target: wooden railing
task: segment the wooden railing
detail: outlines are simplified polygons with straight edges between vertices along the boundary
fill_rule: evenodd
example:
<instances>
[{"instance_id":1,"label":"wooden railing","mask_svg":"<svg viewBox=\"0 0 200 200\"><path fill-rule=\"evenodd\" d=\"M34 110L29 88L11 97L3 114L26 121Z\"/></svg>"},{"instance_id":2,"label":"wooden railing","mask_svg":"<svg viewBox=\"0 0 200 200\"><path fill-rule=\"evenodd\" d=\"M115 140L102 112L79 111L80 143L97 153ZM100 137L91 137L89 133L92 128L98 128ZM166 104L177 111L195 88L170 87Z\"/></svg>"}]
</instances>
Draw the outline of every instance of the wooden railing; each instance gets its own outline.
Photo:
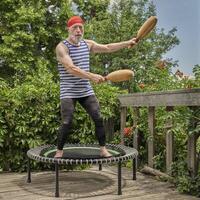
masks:
<instances>
[{"instance_id":1,"label":"wooden railing","mask_svg":"<svg viewBox=\"0 0 200 200\"><path fill-rule=\"evenodd\" d=\"M175 106L188 106L189 108L194 110L200 107L200 88L192 89L172 91L159 92L141 93L136 93L124 95L120 95L119 98L121 109L121 142L124 143L124 136L123 132L126 123L127 107L131 107L134 109L136 116L133 126L137 127L138 120L140 113L139 111L140 107L148 107L148 126L150 134L148 138L148 166L152 168L154 167L153 156L154 158L154 148L155 126L155 108L161 106L165 106L167 111L173 111ZM187 148L187 160L188 168L190 171L192 176L195 176L197 172L197 167L196 144L197 140L200 134L196 134L188 135ZM173 122L170 118L169 120L167 120L165 125L166 133L166 172L169 173L174 156L174 139L173 134L170 130ZM138 131L136 127L133 137L133 147L138 149ZM197 119L191 119L191 123L192 122Z\"/></svg>"}]
</instances>

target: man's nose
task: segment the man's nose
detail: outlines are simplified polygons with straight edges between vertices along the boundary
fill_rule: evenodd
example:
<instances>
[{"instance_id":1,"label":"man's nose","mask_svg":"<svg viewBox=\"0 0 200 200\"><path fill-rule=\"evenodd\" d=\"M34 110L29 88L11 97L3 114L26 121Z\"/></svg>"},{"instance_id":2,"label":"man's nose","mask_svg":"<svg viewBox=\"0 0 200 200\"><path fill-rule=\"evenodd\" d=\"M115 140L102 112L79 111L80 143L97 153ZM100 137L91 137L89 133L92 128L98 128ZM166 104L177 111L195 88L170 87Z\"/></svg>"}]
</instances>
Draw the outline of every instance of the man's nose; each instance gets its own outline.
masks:
<instances>
[{"instance_id":1,"label":"man's nose","mask_svg":"<svg viewBox=\"0 0 200 200\"><path fill-rule=\"evenodd\" d=\"M80 27L77 27L76 30L77 32L81 32L81 31Z\"/></svg>"}]
</instances>

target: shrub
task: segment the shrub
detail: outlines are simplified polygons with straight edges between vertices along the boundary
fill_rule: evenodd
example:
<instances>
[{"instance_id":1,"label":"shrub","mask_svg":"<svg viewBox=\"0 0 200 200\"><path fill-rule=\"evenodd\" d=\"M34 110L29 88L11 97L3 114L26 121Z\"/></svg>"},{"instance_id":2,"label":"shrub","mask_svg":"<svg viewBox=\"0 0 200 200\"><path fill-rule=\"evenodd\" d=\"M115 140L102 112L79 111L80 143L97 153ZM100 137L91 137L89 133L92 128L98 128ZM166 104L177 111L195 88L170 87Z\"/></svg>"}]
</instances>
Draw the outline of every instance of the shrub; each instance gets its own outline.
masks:
<instances>
[{"instance_id":1,"label":"shrub","mask_svg":"<svg viewBox=\"0 0 200 200\"><path fill-rule=\"evenodd\" d=\"M1 98L0 103L1 107L0 116L0 170L24 171L26 166L26 153L28 149L45 144L56 144L57 136L60 124L60 112L59 89L59 84L53 81L53 75L44 68L31 76L27 76L22 84L17 84L17 80L13 88L9 87L5 82L1 80L1 87L0 94ZM119 88L106 84L101 85L95 85L94 87L101 106L102 115L105 121L106 120L112 117L117 119L119 117L117 96L120 92ZM94 136L94 126L90 118L80 106L77 107L73 123L74 124L73 133L70 142L89 143L94 143L96 140Z\"/></svg>"}]
</instances>

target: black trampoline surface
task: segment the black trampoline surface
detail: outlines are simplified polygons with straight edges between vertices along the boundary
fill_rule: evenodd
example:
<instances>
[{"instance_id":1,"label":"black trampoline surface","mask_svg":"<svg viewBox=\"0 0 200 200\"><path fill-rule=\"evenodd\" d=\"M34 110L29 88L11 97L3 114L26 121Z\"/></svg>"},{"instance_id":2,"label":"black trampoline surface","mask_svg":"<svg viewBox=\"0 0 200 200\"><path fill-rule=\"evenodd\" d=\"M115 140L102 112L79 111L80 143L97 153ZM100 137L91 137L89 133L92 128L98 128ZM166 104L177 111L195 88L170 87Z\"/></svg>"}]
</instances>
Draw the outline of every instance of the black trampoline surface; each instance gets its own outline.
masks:
<instances>
[{"instance_id":1,"label":"black trampoline surface","mask_svg":"<svg viewBox=\"0 0 200 200\"><path fill-rule=\"evenodd\" d=\"M65 144L64 149L63 147L64 153L62 158L54 158L57 148L57 146L53 145L46 145L38 147L31 149L27 152L28 157L35 160L48 163L54 163L56 162L60 164L81 164L86 163L90 164L111 163L128 160L137 157L138 151L133 148L122 145L118 145L110 144L106 145L106 147L111 155L113 156L108 158L102 157L100 157L100 149L98 144Z\"/></svg>"},{"instance_id":2,"label":"black trampoline surface","mask_svg":"<svg viewBox=\"0 0 200 200\"><path fill-rule=\"evenodd\" d=\"M62 158L65 159L99 159L104 158L100 156L100 152L99 148L95 147L72 147L68 146L70 147L64 147L63 151L64 151ZM43 152L39 155L42 156L52 158L54 158L54 156L56 152L56 148L51 148L53 149L46 149L48 150ZM118 156L125 155L125 152L120 152L112 149L108 149L109 153L114 157Z\"/></svg>"}]
</instances>

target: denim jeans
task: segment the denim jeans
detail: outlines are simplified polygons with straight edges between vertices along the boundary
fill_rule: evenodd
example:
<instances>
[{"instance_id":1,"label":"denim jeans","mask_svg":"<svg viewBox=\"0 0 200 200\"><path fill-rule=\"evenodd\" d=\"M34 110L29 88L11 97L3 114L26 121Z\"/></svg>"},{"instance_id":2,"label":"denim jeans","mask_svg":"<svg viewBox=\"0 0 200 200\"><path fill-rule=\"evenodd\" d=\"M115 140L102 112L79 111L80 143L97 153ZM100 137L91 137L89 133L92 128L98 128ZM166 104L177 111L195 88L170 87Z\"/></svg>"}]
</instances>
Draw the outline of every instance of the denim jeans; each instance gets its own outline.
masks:
<instances>
[{"instance_id":1,"label":"denim jeans","mask_svg":"<svg viewBox=\"0 0 200 200\"><path fill-rule=\"evenodd\" d=\"M80 104L86 111L90 116L94 122L95 124L95 132L100 146L105 146L105 132L103 124L103 120L101 116L99 103L95 95L79 98L69 98L61 99L61 112L62 122L58 136L58 140L57 149L62 150L65 143L69 134L70 130L72 127L73 114L74 112L77 100Z\"/></svg>"}]
</instances>

